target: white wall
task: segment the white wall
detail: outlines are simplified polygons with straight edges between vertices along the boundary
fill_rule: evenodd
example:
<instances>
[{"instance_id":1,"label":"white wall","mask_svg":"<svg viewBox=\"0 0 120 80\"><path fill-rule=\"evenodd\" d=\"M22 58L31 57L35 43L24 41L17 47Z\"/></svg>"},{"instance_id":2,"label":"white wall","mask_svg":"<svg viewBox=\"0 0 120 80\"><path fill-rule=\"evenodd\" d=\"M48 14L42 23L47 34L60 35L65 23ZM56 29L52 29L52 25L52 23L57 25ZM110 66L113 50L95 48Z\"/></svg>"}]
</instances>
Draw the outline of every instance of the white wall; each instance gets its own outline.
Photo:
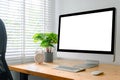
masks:
<instances>
[{"instance_id":1,"label":"white wall","mask_svg":"<svg viewBox=\"0 0 120 80\"><path fill-rule=\"evenodd\" d=\"M55 11L56 9L55 13L56 12L55 22L56 20L55 24L55 28L54 28L57 33L58 27L58 17L60 14L64 14L78 12L93 10L99 9L112 7L116 7L117 10L116 13L117 11L116 16L116 37L115 50L115 54L116 56L115 61L114 63L119 64L120 64L120 48L119 50L120 46L120 30L119 32L120 28L120 0L56 0L56 4ZM113 59L114 56L110 55L103 55L102 54L100 55L96 54L92 55L94 54L73 53L64 53L58 52L58 57L66 58L81 59L89 59L100 60L101 62L112 63L113 63Z\"/></svg>"}]
</instances>

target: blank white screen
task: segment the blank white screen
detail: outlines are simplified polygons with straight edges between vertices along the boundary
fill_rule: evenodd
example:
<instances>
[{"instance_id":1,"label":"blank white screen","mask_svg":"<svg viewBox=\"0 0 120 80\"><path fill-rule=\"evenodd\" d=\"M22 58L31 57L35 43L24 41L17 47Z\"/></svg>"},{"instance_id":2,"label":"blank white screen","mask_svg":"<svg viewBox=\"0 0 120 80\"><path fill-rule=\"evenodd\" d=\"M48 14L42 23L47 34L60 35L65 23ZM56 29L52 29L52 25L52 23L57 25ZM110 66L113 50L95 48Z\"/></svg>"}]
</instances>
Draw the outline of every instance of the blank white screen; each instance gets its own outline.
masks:
<instances>
[{"instance_id":1,"label":"blank white screen","mask_svg":"<svg viewBox=\"0 0 120 80\"><path fill-rule=\"evenodd\" d=\"M83 50L100 51L111 51L112 32L112 11L107 11L105 12L93 13L89 14L79 15L73 16L61 17L60 30L59 45L59 49L76 50Z\"/></svg>"}]
</instances>

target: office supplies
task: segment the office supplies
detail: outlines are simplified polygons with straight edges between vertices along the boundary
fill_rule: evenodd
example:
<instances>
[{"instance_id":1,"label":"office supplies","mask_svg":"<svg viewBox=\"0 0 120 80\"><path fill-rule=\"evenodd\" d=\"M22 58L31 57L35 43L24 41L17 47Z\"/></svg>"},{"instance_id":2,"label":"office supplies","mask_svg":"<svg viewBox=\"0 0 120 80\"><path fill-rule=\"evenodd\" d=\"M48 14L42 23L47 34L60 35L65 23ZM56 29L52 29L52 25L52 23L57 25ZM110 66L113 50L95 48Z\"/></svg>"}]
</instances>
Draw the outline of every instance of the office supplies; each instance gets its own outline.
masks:
<instances>
[{"instance_id":1,"label":"office supplies","mask_svg":"<svg viewBox=\"0 0 120 80\"><path fill-rule=\"evenodd\" d=\"M58 65L60 66L55 67L55 69L62 70L66 71L75 72L85 71L85 68L79 68L67 66L62 65Z\"/></svg>"},{"instance_id":2,"label":"office supplies","mask_svg":"<svg viewBox=\"0 0 120 80\"><path fill-rule=\"evenodd\" d=\"M97 71L92 71L91 74L95 76L102 74L103 74L103 71L95 70Z\"/></svg>"},{"instance_id":3,"label":"office supplies","mask_svg":"<svg viewBox=\"0 0 120 80\"><path fill-rule=\"evenodd\" d=\"M86 69L95 67L99 65L99 61L95 60L84 60L86 61L82 64L78 64L73 67L80 68L85 68Z\"/></svg>"}]
</instances>

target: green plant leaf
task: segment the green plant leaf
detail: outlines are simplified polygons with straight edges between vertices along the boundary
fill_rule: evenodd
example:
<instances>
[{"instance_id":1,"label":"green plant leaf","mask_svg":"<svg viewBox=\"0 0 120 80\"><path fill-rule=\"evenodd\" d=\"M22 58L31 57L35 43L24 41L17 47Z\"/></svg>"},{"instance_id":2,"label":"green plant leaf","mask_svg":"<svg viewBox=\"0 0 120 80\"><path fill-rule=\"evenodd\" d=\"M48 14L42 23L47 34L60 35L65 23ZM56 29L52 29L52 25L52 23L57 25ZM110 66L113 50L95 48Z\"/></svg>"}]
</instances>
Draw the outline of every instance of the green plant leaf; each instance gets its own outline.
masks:
<instances>
[{"instance_id":1,"label":"green plant leaf","mask_svg":"<svg viewBox=\"0 0 120 80\"><path fill-rule=\"evenodd\" d=\"M54 43L55 45L58 41L57 35L58 37L58 35L52 32L48 33L37 33L33 35L34 42L40 42L40 46L45 48L50 47L54 47Z\"/></svg>"}]
</instances>

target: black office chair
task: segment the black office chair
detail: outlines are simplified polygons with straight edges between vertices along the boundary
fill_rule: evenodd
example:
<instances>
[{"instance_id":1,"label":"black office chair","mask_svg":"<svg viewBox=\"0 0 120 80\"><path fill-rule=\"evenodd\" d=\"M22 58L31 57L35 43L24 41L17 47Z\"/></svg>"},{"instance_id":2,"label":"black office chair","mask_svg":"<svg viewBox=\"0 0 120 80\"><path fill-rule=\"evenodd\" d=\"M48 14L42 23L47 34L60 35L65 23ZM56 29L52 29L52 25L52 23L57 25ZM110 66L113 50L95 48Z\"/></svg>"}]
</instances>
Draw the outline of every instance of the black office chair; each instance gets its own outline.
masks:
<instances>
[{"instance_id":1,"label":"black office chair","mask_svg":"<svg viewBox=\"0 0 120 80\"><path fill-rule=\"evenodd\" d=\"M0 18L0 80L13 80L12 76L9 69L5 59L6 47L7 42L7 38L5 26L2 20Z\"/></svg>"}]
</instances>

